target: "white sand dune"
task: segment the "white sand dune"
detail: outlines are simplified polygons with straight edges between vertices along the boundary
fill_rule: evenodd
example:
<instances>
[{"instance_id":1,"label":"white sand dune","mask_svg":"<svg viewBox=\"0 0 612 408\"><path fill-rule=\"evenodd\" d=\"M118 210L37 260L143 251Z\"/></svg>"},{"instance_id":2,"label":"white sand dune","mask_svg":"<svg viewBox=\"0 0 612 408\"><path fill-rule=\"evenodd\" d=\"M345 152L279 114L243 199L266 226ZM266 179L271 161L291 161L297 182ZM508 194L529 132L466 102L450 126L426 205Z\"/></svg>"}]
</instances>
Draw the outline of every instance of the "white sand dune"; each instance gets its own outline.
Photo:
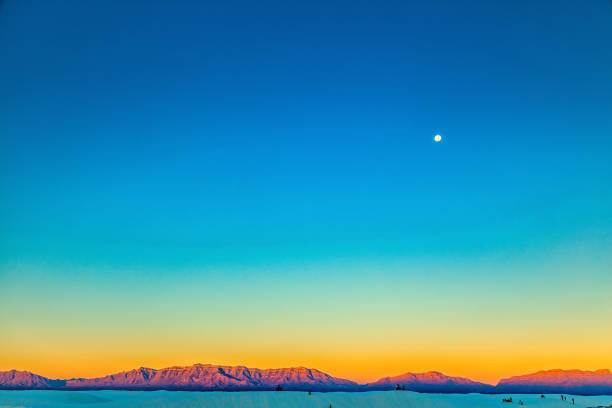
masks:
<instances>
[{"instance_id":1,"label":"white sand dune","mask_svg":"<svg viewBox=\"0 0 612 408\"><path fill-rule=\"evenodd\" d=\"M524 401L524 407L553 408L582 408L602 406L611 406L612 396L575 396L575 405L571 404L571 395L568 401L562 401L559 395L547 395L545 399L537 395L512 395L514 403L502 403L502 395L464 394L424 394L402 391L357 392L353 393L337 392L308 394L304 392L180 392L158 391L149 392L129 391L0 391L0 407L59 408L97 407L102 408L181 408L200 407L223 408L329 408L330 404L335 408L455 408L473 408L484 407L519 408L518 400Z\"/></svg>"}]
</instances>

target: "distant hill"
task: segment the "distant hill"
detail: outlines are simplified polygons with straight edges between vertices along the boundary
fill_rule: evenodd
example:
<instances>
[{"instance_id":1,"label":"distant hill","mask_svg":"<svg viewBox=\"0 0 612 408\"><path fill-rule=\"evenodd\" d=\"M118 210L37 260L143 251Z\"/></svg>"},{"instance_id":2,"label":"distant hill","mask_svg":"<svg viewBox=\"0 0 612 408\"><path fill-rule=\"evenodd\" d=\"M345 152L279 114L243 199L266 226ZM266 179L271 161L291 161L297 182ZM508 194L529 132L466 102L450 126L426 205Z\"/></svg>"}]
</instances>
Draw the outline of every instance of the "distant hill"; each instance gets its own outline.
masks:
<instances>
[{"instance_id":1,"label":"distant hill","mask_svg":"<svg viewBox=\"0 0 612 408\"><path fill-rule=\"evenodd\" d=\"M32 373L27 371L9 370L11 371L0 371L0 389L47 389L60 388L65 385L65 381L61 380L52 380Z\"/></svg>"},{"instance_id":2,"label":"distant hill","mask_svg":"<svg viewBox=\"0 0 612 408\"><path fill-rule=\"evenodd\" d=\"M499 392L514 393L566 393L588 395L612 394L612 372L608 369L604 369L595 371L567 370L556 369L550 370L540 371L526 375L516 376L500 380L496 388Z\"/></svg>"},{"instance_id":3,"label":"distant hill","mask_svg":"<svg viewBox=\"0 0 612 408\"><path fill-rule=\"evenodd\" d=\"M406 373L401 375L390 377L385 377L371 383L365 384L363 387L369 390L389 390L394 389L397 385L405 387L408 391L427 392L463 393L474 392L490 392L494 391L494 386L474 381L466 378L448 376L436 371L431 371L424 373Z\"/></svg>"},{"instance_id":4,"label":"distant hill","mask_svg":"<svg viewBox=\"0 0 612 408\"><path fill-rule=\"evenodd\" d=\"M612 373L608 370L589 371L573 370L551 370L503 379L495 386L478 382L465 378L448 376L436 371L421 373L406 373L401 375L382 378L369 384L358 384L352 381L331 376L318 370L301 367L272 369L260 369L241 366L226 366L206 364L196 364L191 366L156 369L143 367L98 378L51 379L25 371L10 370L0 373L0 389L47 389L80 390L110 389L121 390L193 390L210 391L215 390L236 391L259 390L272 390L279 386L284 390L307 391L359 391L392 390L399 386L411 391L433 393L498 393L502 394L523 393L558 393L592 395L612 395Z\"/></svg>"}]
</instances>

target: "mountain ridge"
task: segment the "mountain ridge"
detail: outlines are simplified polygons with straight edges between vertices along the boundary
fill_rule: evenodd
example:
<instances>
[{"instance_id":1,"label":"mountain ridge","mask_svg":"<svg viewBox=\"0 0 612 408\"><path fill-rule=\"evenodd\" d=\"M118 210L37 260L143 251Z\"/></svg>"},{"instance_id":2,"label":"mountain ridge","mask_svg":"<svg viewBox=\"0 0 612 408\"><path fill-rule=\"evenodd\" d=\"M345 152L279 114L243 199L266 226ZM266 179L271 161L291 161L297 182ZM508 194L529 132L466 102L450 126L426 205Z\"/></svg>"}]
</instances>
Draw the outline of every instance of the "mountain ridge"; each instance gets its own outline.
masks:
<instances>
[{"instance_id":1,"label":"mountain ridge","mask_svg":"<svg viewBox=\"0 0 612 408\"><path fill-rule=\"evenodd\" d=\"M293 390L333 391L358 388L359 384L352 381L333 377L319 370L302 367L267 369L250 368L243 366L229 366L206 364L196 364L189 366L176 366L157 369L143 367L111 374L102 377L62 379L53 380L27 371L12 370L0 373L0 389L68 389L72 390L99 389L154 390L162 389L173 390L270 390L280 386L284 389Z\"/></svg>"},{"instance_id":2,"label":"mountain ridge","mask_svg":"<svg viewBox=\"0 0 612 408\"><path fill-rule=\"evenodd\" d=\"M157 369L143 367L93 378L52 379L27 371L12 370L0 372L0 389L13 389L98 390L102 389L125 390L180 390L203 391L256 391L273 390L280 386L283 390L300 391L360 391L391 390L397 387L410 391L434 393L485 393L489 394L518 393L560 393L590 395L612 395L612 373L608 368L593 371L552 369L501 379L496 386L475 381L468 378L448 376L438 371L431 371L420 373L407 372L399 375L383 377L373 382L362 384L349 380L332 376L319 370L300 366L296 367L264 369L237 366L206 364L195 364L190 366L175 366Z\"/></svg>"},{"instance_id":3,"label":"mountain ridge","mask_svg":"<svg viewBox=\"0 0 612 408\"><path fill-rule=\"evenodd\" d=\"M485 383L477 382L467 378L449 376L437 371L429 371L421 373L413 373L409 372L395 376L381 378L374 382L365 384L364 387L369 390L385 390L394 389L398 384L407 390L421 392L485 392L493 390L494 386Z\"/></svg>"}]
</instances>

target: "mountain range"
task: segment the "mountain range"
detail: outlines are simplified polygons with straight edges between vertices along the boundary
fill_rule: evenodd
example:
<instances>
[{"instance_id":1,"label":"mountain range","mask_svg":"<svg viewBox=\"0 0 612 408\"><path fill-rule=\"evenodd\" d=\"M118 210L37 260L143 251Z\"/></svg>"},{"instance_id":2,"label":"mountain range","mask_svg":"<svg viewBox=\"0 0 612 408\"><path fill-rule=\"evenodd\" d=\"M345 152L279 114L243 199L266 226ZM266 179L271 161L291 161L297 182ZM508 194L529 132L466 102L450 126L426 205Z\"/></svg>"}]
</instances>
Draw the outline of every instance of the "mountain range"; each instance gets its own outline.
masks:
<instances>
[{"instance_id":1,"label":"mountain range","mask_svg":"<svg viewBox=\"0 0 612 408\"><path fill-rule=\"evenodd\" d=\"M160 389L173 390L271 390L279 386L286 390L308 390L319 391L354 390L360 386L356 383L348 380L333 377L318 370L301 367L291 368L267 369L248 368L243 366L226 366L206 364L196 364L191 366L156 369L143 367L98 378L78 378L62 380L50 379L25 371L12 370L0 373L0 389L68 389L73 390L96 389L156 390Z\"/></svg>"},{"instance_id":2,"label":"mountain range","mask_svg":"<svg viewBox=\"0 0 612 408\"><path fill-rule=\"evenodd\" d=\"M283 390L310 391L356 391L391 390L397 387L411 391L439 393L560 393L590 395L612 395L612 374L609 369L593 371L569 370L550 370L502 379L495 386L459 377L451 377L435 371L423 373L407 373L392 377L385 377L371 383L361 384L348 380L331 376L319 370L302 367L270 369L249 368L242 366L228 366L205 364L197 364L190 366L180 366L157 369L143 367L102 377L94 378L51 379L26 371L13 370L0 372L0 389L47 389L70 390L114 389L129 390L185 390L202 391L223 390L228 391L273 390L280 386Z\"/></svg>"}]
</instances>

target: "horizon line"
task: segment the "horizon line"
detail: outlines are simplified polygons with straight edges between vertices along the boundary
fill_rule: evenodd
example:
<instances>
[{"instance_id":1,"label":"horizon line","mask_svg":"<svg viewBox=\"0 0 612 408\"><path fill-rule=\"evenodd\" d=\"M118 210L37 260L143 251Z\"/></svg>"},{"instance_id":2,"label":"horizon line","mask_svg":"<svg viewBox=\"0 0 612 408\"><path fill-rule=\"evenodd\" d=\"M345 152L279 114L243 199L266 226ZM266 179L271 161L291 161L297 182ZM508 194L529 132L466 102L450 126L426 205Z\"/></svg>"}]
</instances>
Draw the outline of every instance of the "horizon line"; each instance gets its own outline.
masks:
<instances>
[{"instance_id":1,"label":"horizon line","mask_svg":"<svg viewBox=\"0 0 612 408\"><path fill-rule=\"evenodd\" d=\"M320 369L303 365L261 368L240 364L233 365L229 364L199 363L195 363L188 365L172 365L158 368L148 367L143 365L135 368L113 371L106 374L94 376L75 376L60 378L59 377L53 378L40 374L36 370L11 368L7 370L0 370L0 373L13 371L20 372L24 372L36 375L52 380L90 379L101 378L121 373L143 369L147 369L157 371L171 369L182 369L197 366L224 367L242 367L251 370L257 370L264 371L290 369L304 369L317 371L330 376L336 379L347 380L352 382L360 386L367 385L383 379L396 377L409 374L415 375L436 373L447 377L465 379L472 381L479 384L495 387L503 380L515 377L555 371L566 372L585 372L594 373L603 372L612 373L610 368L602 368L590 370L578 368L554 368L540 369L526 373L510 375L501 377L497 380L495 384L488 382L478 380L474 380L470 377L457 375L446 374L445 372L435 369L423 371L413 371L409 370L396 374L384 375L372 381L362 382L362 381L334 375Z\"/></svg>"}]
</instances>

